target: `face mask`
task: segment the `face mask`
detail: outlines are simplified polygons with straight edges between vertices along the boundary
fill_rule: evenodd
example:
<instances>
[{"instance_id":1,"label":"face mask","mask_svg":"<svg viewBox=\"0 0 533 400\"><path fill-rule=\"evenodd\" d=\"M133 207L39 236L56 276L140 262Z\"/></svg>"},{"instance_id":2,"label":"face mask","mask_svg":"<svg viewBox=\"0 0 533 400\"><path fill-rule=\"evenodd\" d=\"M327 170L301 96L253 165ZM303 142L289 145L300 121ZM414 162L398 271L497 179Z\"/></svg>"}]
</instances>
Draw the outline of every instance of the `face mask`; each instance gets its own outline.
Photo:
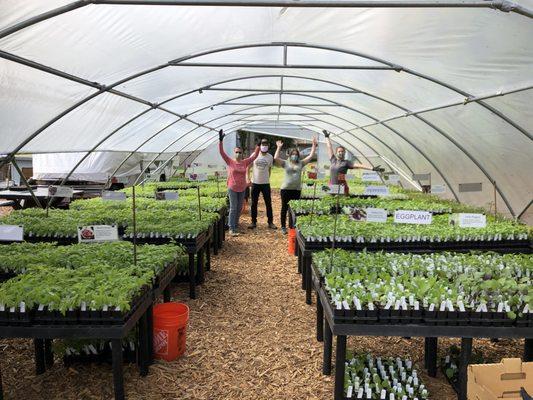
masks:
<instances>
[{"instance_id":1,"label":"face mask","mask_svg":"<svg viewBox=\"0 0 533 400\"><path fill-rule=\"evenodd\" d=\"M268 145L261 145L260 148L261 152L267 152L268 150Z\"/></svg>"},{"instance_id":2,"label":"face mask","mask_svg":"<svg viewBox=\"0 0 533 400\"><path fill-rule=\"evenodd\" d=\"M237 160L241 160L242 158L242 153L235 153L235 159Z\"/></svg>"},{"instance_id":3,"label":"face mask","mask_svg":"<svg viewBox=\"0 0 533 400\"><path fill-rule=\"evenodd\" d=\"M291 161L296 162L298 161L299 157L298 155L291 155L290 157Z\"/></svg>"},{"instance_id":4,"label":"face mask","mask_svg":"<svg viewBox=\"0 0 533 400\"><path fill-rule=\"evenodd\" d=\"M337 159L341 161L344 160L345 154L343 153L337 153L337 156L336 154Z\"/></svg>"}]
</instances>

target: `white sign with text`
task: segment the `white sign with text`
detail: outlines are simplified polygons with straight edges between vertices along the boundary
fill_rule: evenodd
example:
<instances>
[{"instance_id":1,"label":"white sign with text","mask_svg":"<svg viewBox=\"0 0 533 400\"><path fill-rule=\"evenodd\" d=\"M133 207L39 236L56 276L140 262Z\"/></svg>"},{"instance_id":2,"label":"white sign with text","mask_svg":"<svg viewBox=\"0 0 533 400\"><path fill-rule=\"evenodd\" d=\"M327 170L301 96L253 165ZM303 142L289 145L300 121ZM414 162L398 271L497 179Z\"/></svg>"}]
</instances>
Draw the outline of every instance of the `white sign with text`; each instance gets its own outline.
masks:
<instances>
[{"instance_id":1,"label":"white sign with text","mask_svg":"<svg viewBox=\"0 0 533 400\"><path fill-rule=\"evenodd\" d=\"M126 199L126 193L122 192L108 191L104 191L102 194L102 200L107 201L125 201Z\"/></svg>"},{"instance_id":2,"label":"white sign with text","mask_svg":"<svg viewBox=\"0 0 533 400\"><path fill-rule=\"evenodd\" d=\"M383 223L387 222L387 210L378 208L367 208L365 209L366 217L366 221L368 222Z\"/></svg>"},{"instance_id":3,"label":"white sign with text","mask_svg":"<svg viewBox=\"0 0 533 400\"><path fill-rule=\"evenodd\" d=\"M23 241L23 226L13 225L0 225L0 241Z\"/></svg>"},{"instance_id":4,"label":"white sign with text","mask_svg":"<svg viewBox=\"0 0 533 400\"><path fill-rule=\"evenodd\" d=\"M174 200L174 201L179 199L179 192L165 191L161 192L157 192L156 195L156 200Z\"/></svg>"},{"instance_id":5,"label":"white sign with text","mask_svg":"<svg viewBox=\"0 0 533 400\"><path fill-rule=\"evenodd\" d=\"M392 184L393 185L398 185L400 181L400 176L397 174L392 174L388 176L388 183Z\"/></svg>"},{"instance_id":6,"label":"white sign with text","mask_svg":"<svg viewBox=\"0 0 533 400\"><path fill-rule=\"evenodd\" d=\"M362 173L362 181L365 182L381 182L381 180L380 176L377 172L373 171L365 171L363 172Z\"/></svg>"},{"instance_id":7,"label":"white sign with text","mask_svg":"<svg viewBox=\"0 0 533 400\"><path fill-rule=\"evenodd\" d=\"M474 213L458 213L458 225L463 228L482 228L486 227L486 216L482 214Z\"/></svg>"},{"instance_id":8,"label":"white sign with text","mask_svg":"<svg viewBox=\"0 0 533 400\"><path fill-rule=\"evenodd\" d=\"M51 197L56 197L69 198L73 196L73 189L72 187L60 186L49 186L48 191L48 196Z\"/></svg>"},{"instance_id":9,"label":"white sign with text","mask_svg":"<svg viewBox=\"0 0 533 400\"><path fill-rule=\"evenodd\" d=\"M366 195L389 196L389 188L385 186L366 186L363 194Z\"/></svg>"},{"instance_id":10,"label":"white sign with text","mask_svg":"<svg viewBox=\"0 0 533 400\"><path fill-rule=\"evenodd\" d=\"M394 212L394 223L415 224L432 224L432 213L424 211L406 210L398 210Z\"/></svg>"},{"instance_id":11,"label":"white sign with text","mask_svg":"<svg viewBox=\"0 0 533 400\"><path fill-rule=\"evenodd\" d=\"M446 186L444 185L431 185L431 189L430 189L432 194L441 194L446 192Z\"/></svg>"},{"instance_id":12,"label":"white sign with text","mask_svg":"<svg viewBox=\"0 0 533 400\"><path fill-rule=\"evenodd\" d=\"M329 187L329 194L340 194L344 195L345 191L345 185L339 184L331 184Z\"/></svg>"},{"instance_id":13,"label":"white sign with text","mask_svg":"<svg viewBox=\"0 0 533 400\"><path fill-rule=\"evenodd\" d=\"M116 225L93 225L91 226L84 226L78 227L78 243L90 243L112 241L118 241L118 229Z\"/></svg>"},{"instance_id":14,"label":"white sign with text","mask_svg":"<svg viewBox=\"0 0 533 400\"><path fill-rule=\"evenodd\" d=\"M189 173L188 176L189 181L194 181L198 182L207 181L207 174L205 173Z\"/></svg>"}]
</instances>

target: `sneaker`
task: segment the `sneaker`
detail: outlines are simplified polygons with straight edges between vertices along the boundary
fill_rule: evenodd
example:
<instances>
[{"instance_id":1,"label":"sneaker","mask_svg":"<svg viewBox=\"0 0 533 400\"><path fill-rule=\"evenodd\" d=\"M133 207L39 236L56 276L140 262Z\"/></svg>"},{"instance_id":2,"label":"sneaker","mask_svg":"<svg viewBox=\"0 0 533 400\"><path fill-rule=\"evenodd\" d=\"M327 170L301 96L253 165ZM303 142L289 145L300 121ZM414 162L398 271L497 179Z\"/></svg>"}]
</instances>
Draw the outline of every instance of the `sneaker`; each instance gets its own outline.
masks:
<instances>
[{"instance_id":1,"label":"sneaker","mask_svg":"<svg viewBox=\"0 0 533 400\"><path fill-rule=\"evenodd\" d=\"M268 226L270 229L277 229L277 226L272 223L269 223Z\"/></svg>"},{"instance_id":2,"label":"sneaker","mask_svg":"<svg viewBox=\"0 0 533 400\"><path fill-rule=\"evenodd\" d=\"M236 231L232 230L230 230L230 231L230 236L234 236L233 237L241 235Z\"/></svg>"},{"instance_id":3,"label":"sneaker","mask_svg":"<svg viewBox=\"0 0 533 400\"><path fill-rule=\"evenodd\" d=\"M255 224L257 223L251 223L248 227L248 229L255 229L257 225Z\"/></svg>"},{"instance_id":4,"label":"sneaker","mask_svg":"<svg viewBox=\"0 0 533 400\"><path fill-rule=\"evenodd\" d=\"M288 232L286 227L282 227L281 230L284 235L286 235Z\"/></svg>"}]
</instances>

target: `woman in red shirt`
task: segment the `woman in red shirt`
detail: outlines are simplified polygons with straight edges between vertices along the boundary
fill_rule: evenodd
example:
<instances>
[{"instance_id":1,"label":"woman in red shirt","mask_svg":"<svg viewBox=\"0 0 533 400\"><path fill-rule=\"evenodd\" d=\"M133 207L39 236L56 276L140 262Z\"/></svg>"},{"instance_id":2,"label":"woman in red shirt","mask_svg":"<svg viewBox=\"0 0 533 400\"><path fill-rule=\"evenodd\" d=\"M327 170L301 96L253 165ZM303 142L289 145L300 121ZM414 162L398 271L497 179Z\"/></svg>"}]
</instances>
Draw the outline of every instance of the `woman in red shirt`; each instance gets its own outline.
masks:
<instances>
[{"instance_id":1,"label":"woman in red shirt","mask_svg":"<svg viewBox=\"0 0 533 400\"><path fill-rule=\"evenodd\" d=\"M228 195L230 203L229 220L229 228L231 236L238 236L237 228L247 186L246 178L248 166L258 157L260 149L257 145L254 152L250 157L243 159L243 151L241 147L237 146L234 150L234 159L230 158L225 152L223 146L223 141L224 135L223 130L219 130L219 150L222 157L227 164L228 180L227 178Z\"/></svg>"}]
</instances>

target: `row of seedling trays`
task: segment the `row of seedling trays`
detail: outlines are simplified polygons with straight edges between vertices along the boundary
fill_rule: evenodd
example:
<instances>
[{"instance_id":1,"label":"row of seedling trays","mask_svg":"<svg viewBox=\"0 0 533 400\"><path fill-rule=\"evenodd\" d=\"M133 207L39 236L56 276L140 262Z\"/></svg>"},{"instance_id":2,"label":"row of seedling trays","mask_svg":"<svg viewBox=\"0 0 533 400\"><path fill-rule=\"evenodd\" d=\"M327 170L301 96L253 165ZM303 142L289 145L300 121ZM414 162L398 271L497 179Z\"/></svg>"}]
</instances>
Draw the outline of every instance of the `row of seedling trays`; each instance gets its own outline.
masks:
<instances>
[{"instance_id":1,"label":"row of seedling trays","mask_svg":"<svg viewBox=\"0 0 533 400\"><path fill-rule=\"evenodd\" d=\"M414 306L402 303L398 299L394 304L389 303L382 307L371 303L365 306L357 305L351 307L346 301L337 304L328 296L331 309L336 323L385 324L415 324L461 326L506 326L533 327L533 311L526 305L521 315L514 319L508 317L504 305L500 304L498 311L490 311L480 306L474 310L468 310L464 308L459 310L455 309L448 303L444 302L438 307L432 304L427 308L419 306L417 301Z\"/></svg>"},{"instance_id":2,"label":"row of seedling trays","mask_svg":"<svg viewBox=\"0 0 533 400\"><path fill-rule=\"evenodd\" d=\"M412 361L408 359L392 358L375 358L369 355L360 355L347 360L345 364L344 389L344 400L355 399L402 400L425 400L429 398L429 392L418 375L417 370L413 368Z\"/></svg>"},{"instance_id":3,"label":"row of seedling trays","mask_svg":"<svg viewBox=\"0 0 533 400\"><path fill-rule=\"evenodd\" d=\"M34 324L39 325L73 325L77 324L81 325L124 324L137 309L142 304L149 298L151 299L152 295L151 287L145 286L137 296L132 299L129 311L124 311L117 307L112 307L105 306L101 309L93 309L83 303L78 307L69 309L64 313L53 309L49 309L48 305L37 305L28 309L22 301L18 307L14 307L6 308L0 305L0 325L22 326L26 326Z\"/></svg>"}]
</instances>

